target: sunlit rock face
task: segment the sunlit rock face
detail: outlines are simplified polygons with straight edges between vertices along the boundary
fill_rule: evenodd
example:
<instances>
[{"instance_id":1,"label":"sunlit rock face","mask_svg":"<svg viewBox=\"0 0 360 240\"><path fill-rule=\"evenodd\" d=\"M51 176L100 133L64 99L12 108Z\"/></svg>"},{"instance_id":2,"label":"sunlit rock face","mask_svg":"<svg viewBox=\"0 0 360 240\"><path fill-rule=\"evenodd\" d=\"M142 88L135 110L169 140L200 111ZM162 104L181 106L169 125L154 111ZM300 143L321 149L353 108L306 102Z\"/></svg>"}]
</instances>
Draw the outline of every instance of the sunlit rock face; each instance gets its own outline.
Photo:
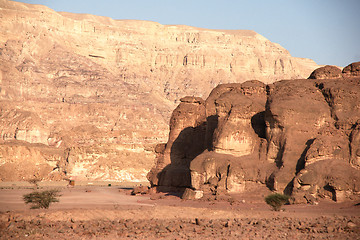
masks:
<instances>
[{"instance_id":1,"label":"sunlit rock face","mask_svg":"<svg viewBox=\"0 0 360 240\"><path fill-rule=\"evenodd\" d=\"M18 156L14 159L6 151L2 153L0 170L10 162L19 169L24 168L25 158L36 159L37 153L46 151L49 147L57 153L48 159L58 159L56 165L52 163L38 174L29 170L29 177L48 179L56 173L64 178L130 181L146 181L146 175L153 163L155 144L168 139L168 121L172 110L183 96L199 96L205 98L217 84L233 82L240 83L250 79L258 79L268 84L281 79L304 78L318 66L311 60L292 57L285 49L253 31L243 30L230 31L202 29L186 26L168 26L146 21L118 20L85 14L59 13L40 5L33 5L4 0L0 0L0 143L10 149L13 141L32 151L14 151ZM219 136L216 145L219 151L237 151L241 155L253 151L250 145L254 140L250 132L245 139L233 133ZM248 126L250 122L239 120L239 116L232 115L229 123ZM10 175L2 174L0 181L10 180ZM237 139L238 143L232 144L232 138ZM239 145L243 150L235 150ZM12 176L21 176L21 172ZM56 154L63 156L59 159Z\"/></svg>"},{"instance_id":2,"label":"sunlit rock face","mask_svg":"<svg viewBox=\"0 0 360 240\"><path fill-rule=\"evenodd\" d=\"M258 138L261 134L264 138L264 132L261 126L264 122L264 105L266 98L265 84L258 81L250 81L243 84L238 84L235 88L228 92L225 92L214 101L215 105L217 120L217 128L214 132L213 137L213 148L215 152L240 156L252 154L258 144ZM254 131L255 128L258 131Z\"/></svg>"},{"instance_id":3,"label":"sunlit rock face","mask_svg":"<svg viewBox=\"0 0 360 240\"><path fill-rule=\"evenodd\" d=\"M191 119L201 118L205 126L204 145L199 145L197 155L188 163L181 165L170 162L162 168L187 171L186 181L176 185L168 184L167 188L188 188L205 193L217 194L246 191L254 183L263 184L272 190L290 195L292 203L314 203L322 198L329 198L335 201L360 198L359 138L360 108L360 78L355 75L351 76L345 71L337 78L326 79L318 78L314 79L284 80L266 85L258 81L250 81L240 84L222 84L214 88L205 102L206 120L201 110L198 114L192 115ZM149 179L153 186L163 190L162 180L165 175L157 174L158 182ZM177 119L181 119L189 113L181 112L181 104L174 112ZM173 175L166 175L167 182L171 183Z\"/></svg>"},{"instance_id":4,"label":"sunlit rock face","mask_svg":"<svg viewBox=\"0 0 360 240\"><path fill-rule=\"evenodd\" d=\"M14 68L2 71L3 84L9 81L7 76L10 74L22 79L7 89L2 89L13 96L20 92L20 96L52 97L58 100L77 101L83 97L95 100L106 98L113 93L105 91L110 79L114 87L133 87L142 92L155 92L173 101L187 95L197 95L205 98L218 83L243 82L250 79L257 79L267 83L282 79L305 78L318 66L311 60L292 57L285 49L253 31L247 30L215 30L203 29L186 26L168 26L146 21L118 20L85 14L59 13L40 5L32 5L1 0L2 27L1 44L2 60L9 62L9 67ZM198 85L205 82L200 89ZM96 84L97 88L92 87Z\"/></svg>"},{"instance_id":5,"label":"sunlit rock face","mask_svg":"<svg viewBox=\"0 0 360 240\"><path fill-rule=\"evenodd\" d=\"M269 94L265 113L266 131L268 142L267 157L268 161L276 164L278 168L274 182L273 189L284 189L296 174L296 170L299 159L303 152L306 146L310 145L315 138L321 128L327 127L333 123L330 113L328 105L321 92L316 87L314 82L306 80L298 80L296 81L283 81L273 84L269 89Z\"/></svg>"}]
</instances>

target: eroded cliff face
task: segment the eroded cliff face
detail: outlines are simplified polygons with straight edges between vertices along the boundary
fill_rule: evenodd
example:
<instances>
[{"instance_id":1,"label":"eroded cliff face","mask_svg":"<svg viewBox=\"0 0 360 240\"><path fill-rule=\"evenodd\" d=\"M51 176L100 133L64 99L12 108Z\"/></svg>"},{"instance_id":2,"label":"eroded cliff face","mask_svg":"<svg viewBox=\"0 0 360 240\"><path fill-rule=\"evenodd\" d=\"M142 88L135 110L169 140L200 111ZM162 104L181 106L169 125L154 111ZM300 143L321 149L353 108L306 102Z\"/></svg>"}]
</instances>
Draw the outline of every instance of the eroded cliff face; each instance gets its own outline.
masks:
<instances>
[{"instance_id":1,"label":"eroded cliff face","mask_svg":"<svg viewBox=\"0 0 360 240\"><path fill-rule=\"evenodd\" d=\"M57 13L43 6L24 4L1 0L1 27L2 59L9 62L18 70L15 74L29 78L28 82L20 82L18 86L22 86L21 94L25 94L40 97L41 92L47 99L49 90L54 93L52 97L69 101L75 97L101 98L104 91L99 85L97 90L83 84L92 82L98 84L105 79L119 81L119 88L125 82L143 92L156 91L172 101L177 100L186 95L207 96L212 88L220 83L233 82L243 82L250 79L256 79L268 83L282 79L306 78L317 66L312 60L291 57L287 50L251 30L212 30L183 26L167 26L152 22L124 20L119 20L83 14ZM40 89L35 82L48 83ZM14 84L12 90L18 90Z\"/></svg>"},{"instance_id":2,"label":"eroded cliff face","mask_svg":"<svg viewBox=\"0 0 360 240\"><path fill-rule=\"evenodd\" d=\"M185 95L207 96L214 87L221 83L240 82L250 79L258 79L267 83L282 79L303 78L318 66L311 60L294 58L283 48L252 31L242 30L235 31L202 29L186 26L167 26L152 22L119 20L84 14L58 13L44 6L19 3L5 0L0 0L0 120L1 176L0 180L5 181L11 179L6 173L12 167L7 167L10 162L21 167L25 159L36 159L38 154L45 156L49 147L63 157L42 157L45 168L39 167L40 175L29 169L29 177L48 178L56 173L60 177L69 177L86 179L144 181L146 173L151 167L155 155L153 143L166 141L168 134L168 120L177 101ZM219 150L229 148L227 141L219 141L215 144ZM19 144L30 152L16 150ZM17 142L12 151L10 142ZM12 158L14 154L13 150L18 154L18 158ZM240 124L249 125L249 121ZM55 165L52 159L58 159Z\"/></svg>"},{"instance_id":3,"label":"eroded cliff face","mask_svg":"<svg viewBox=\"0 0 360 240\"><path fill-rule=\"evenodd\" d=\"M359 142L360 106L360 79L358 75L358 63L352 63L339 73L339 69L327 66L314 71L309 79L285 80L266 85L258 81L250 81L240 84L223 84L216 87L205 101L206 120L200 114L191 116L193 120L199 117L203 120L202 125L206 125L206 131L202 133L203 143L197 145L198 154L191 158L190 164L173 164L173 160L166 166L155 165L152 172L156 170L158 174L149 179L153 186L164 192L174 187L188 188L185 192L195 191L194 196L200 197L204 194L217 195L226 192L244 192L255 183L266 185L269 189L287 194L292 196L292 203L314 203L320 198L329 198L336 201L360 198ZM171 185L173 174L167 174L168 170L175 172L181 168L190 171L190 178L177 185ZM171 123L176 122L189 114L190 109L184 109ZM171 124L170 133L183 131L181 125ZM171 152L163 152L158 156L173 159ZM185 155L188 148L176 147ZM335 79L322 79L325 75L333 76Z\"/></svg>"}]
</instances>

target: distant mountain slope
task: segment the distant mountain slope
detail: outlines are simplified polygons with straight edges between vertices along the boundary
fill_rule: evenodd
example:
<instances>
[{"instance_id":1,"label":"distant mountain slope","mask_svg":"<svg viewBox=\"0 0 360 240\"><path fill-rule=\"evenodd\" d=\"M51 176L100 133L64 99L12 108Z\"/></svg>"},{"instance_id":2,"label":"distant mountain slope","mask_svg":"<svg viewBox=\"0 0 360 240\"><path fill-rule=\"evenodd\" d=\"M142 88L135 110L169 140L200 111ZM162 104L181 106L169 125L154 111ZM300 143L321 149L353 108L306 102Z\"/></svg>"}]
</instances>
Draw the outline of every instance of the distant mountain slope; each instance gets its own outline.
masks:
<instances>
[{"instance_id":1,"label":"distant mountain slope","mask_svg":"<svg viewBox=\"0 0 360 240\"><path fill-rule=\"evenodd\" d=\"M44 168L88 178L110 179L123 178L119 171L131 172L143 168L142 175L127 176L127 179L145 179L145 172L151 167L153 154L145 153L144 146L167 140L168 120L176 102L185 95L194 95L206 97L218 83L243 82L250 79L257 79L267 83L282 79L306 78L317 66L312 60L295 58L279 45L271 42L253 31L245 30L212 30L183 26L168 26L146 21L118 20L85 14L59 13L43 6L0 0L0 77L1 139L3 151L2 159L6 159L12 145L8 141L23 141L27 148L39 143L61 150L60 157L53 157L51 168ZM31 153L20 151L17 159L28 158L36 158L35 150ZM100 174L95 162L104 167L108 174ZM135 159L143 159L142 164L134 165ZM108 169L109 162L115 164L118 168ZM41 175L47 176L48 170L39 170ZM118 144L125 144L121 151ZM132 155L139 150L139 156ZM45 156L44 165L49 160ZM125 150L130 152L124 155Z\"/></svg>"}]
</instances>

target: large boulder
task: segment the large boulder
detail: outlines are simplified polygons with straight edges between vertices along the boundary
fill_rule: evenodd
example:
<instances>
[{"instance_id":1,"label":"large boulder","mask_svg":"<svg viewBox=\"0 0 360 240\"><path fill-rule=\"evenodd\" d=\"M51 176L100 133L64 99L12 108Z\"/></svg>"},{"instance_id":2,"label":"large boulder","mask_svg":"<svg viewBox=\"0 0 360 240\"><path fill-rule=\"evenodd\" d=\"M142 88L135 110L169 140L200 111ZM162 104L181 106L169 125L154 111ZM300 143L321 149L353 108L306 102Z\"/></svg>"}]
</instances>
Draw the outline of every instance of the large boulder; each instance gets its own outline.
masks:
<instances>
[{"instance_id":1,"label":"large boulder","mask_svg":"<svg viewBox=\"0 0 360 240\"><path fill-rule=\"evenodd\" d=\"M206 100L207 127L206 138L209 151L202 153L191 162L190 167L192 188L207 191L210 189L213 193L226 192L238 192L246 190L246 182L265 182L266 177L268 170L266 166L270 167L265 161L265 133L264 114L266 98L266 85L258 81L253 80L240 84L223 84L215 88Z\"/></svg>"},{"instance_id":2,"label":"large boulder","mask_svg":"<svg viewBox=\"0 0 360 240\"><path fill-rule=\"evenodd\" d=\"M359 77L360 75L360 62L356 62L352 63L345 67L342 72L345 77Z\"/></svg>"},{"instance_id":3,"label":"large boulder","mask_svg":"<svg viewBox=\"0 0 360 240\"><path fill-rule=\"evenodd\" d=\"M347 199L352 199L359 198L360 186L360 177L359 170L352 167L346 162L342 160L328 158L323 161L315 162L299 172L294 180L293 199L294 203L313 203L318 200L327 197L335 201L341 202Z\"/></svg>"},{"instance_id":4,"label":"large boulder","mask_svg":"<svg viewBox=\"0 0 360 240\"><path fill-rule=\"evenodd\" d=\"M342 71L338 67L329 65L326 65L326 66L315 69L308 78L311 79L335 79L342 78Z\"/></svg>"},{"instance_id":5,"label":"large boulder","mask_svg":"<svg viewBox=\"0 0 360 240\"><path fill-rule=\"evenodd\" d=\"M228 84L220 85L212 91L206 101L207 124L208 122L207 136L212 136L211 149L213 151L202 154L193 160L190 165L192 185L193 189L198 189L204 186L217 191L239 192L245 190L247 181L256 182L265 182L267 171L265 159L265 133L264 114L266 98L266 85L258 81L254 80L239 84Z\"/></svg>"}]
</instances>

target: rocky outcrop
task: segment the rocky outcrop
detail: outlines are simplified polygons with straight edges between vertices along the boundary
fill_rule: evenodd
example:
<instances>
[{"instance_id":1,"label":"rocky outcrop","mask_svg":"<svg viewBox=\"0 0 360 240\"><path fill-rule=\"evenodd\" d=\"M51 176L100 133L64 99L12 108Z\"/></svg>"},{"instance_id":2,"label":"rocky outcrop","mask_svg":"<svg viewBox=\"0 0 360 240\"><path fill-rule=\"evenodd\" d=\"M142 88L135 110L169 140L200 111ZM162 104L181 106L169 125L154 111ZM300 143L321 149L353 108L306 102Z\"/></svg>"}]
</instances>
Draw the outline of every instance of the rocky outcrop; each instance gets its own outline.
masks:
<instances>
[{"instance_id":1,"label":"rocky outcrop","mask_svg":"<svg viewBox=\"0 0 360 240\"><path fill-rule=\"evenodd\" d=\"M211 144L207 146L208 151L200 155L192 161L190 165L191 177L191 186L196 189L209 190L202 186L209 185L211 192L221 192L226 191L233 192L245 190L245 181L260 182L265 182L265 177L268 170L263 154L265 149L264 139L265 137L264 118L264 114L266 98L266 85L258 81L249 81L242 84L228 84L220 85L213 90L206 101L207 122L208 126L206 135L213 138ZM251 169L246 175L244 172ZM264 166L261 170L259 166ZM210 143L207 139L206 143Z\"/></svg>"},{"instance_id":2,"label":"rocky outcrop","mask_svg":"<svg viewBox=\"0 0 360 240\"><path fill-rule=\"evenodd\" d=\"M246 191L248 185L254 182L267 185L271 190L284 193L292 196L292 202L296 203L303 202L314 203L320 198L328 198L337 201L360 198L359 142L360 100L360 77L343 77L336 79L320 79L284 80L266 86L262 83L257 81L251 81L240 84L226 84L220 85L213 90L205 102L206 122L206 131L202 133L204 137L204 143L203 152L198 148L197 156L192 160L180 166L190 171L190 185L187 181L181 186L205 193L220 194L226 192L237 192ZM150 179L153 185L161 189L161 183L163 179L171 183L172 175L158 175L159 179L156 183ZM174 170L179 167L171 162L164 169L170 168ZM175 110L177 119L182 119L184 115ZM198 116L204 119L202 111Z\"/></svg>"},{"instance_id":3,"label":"rocky outcrop","mask_svg":"<svg viewBox=\"0 0 360 240\"><path fill-rule=\"evenodd\" d=\"M359 185L357 180L360 176L360 172L355 166L350 148L352 140L351 134L360 119L359 104L360 97L359 93L360 79L354 78L350 79L328 80L304 82L297 89L305 89L310 86L306 94L289 89L290 94L284 98L285 90L280 98L284 104L281 108L282 115L274 114L280 119L284 119L289 125L280 129L283 137L284 143L280 159L291 164L291 168L282 165L277 172L272 175L271 187L293 195L295 202L313 202L317 199L327 196L334 200L339 201L358 196ZM295 110L296 115L288 114ZM268 104L272 98L270 93ZM268 110L274 109L270 105ZM295 100L294 104L289 103Z\"/></svg>"},{"instance_id":4,"label":"rocky outcrop","mask_svg":"<svg viewBox=\"0 0 360 240\"><path fill-rule=\"evenodd\" d=\"M360 76L360 62L356 62L352 63L346 67L344 68L342 72L344 76L351 77L356 77Z\"/></svg>"},{"instance_id":5,"label":"rocky outcrop","mask_svg":"<svg viewBox=\"0 0 360 240\"><path fill-rule=\"evenodd\" d=\"M294 180L293 201L296 203L315 203L318 199L327 197L332 200L340 202L349 199L358 199L360 188L359 183L360 177L359 170L355 169L345 161L334 158L329 158L324 161L317 162L300 171L297 175Z\"/></svg>"},{"instance_id":6,"label":"rocky outcrop","mask_svg":"<svg viewBox=\"0 0 360 240\"><path fill-rule=\"evenodd\" d=\"M309 77L309 79L327 79L340 78L342 77L342 73L341 69L335 66L325 65L327 66L321 67L313 71Z\"/></svg>"},{"instance_id":7,"label":"rocky outcrop","mask_svg":"<svg viewBox=\"0 0 360 240\"><path fill-rule=\"evenodd\" d=\"M22 141L30 149L37 149L38 144L58 150L70 152L70 163L62 162L61 166L68 166L60 171L68 177L85 179L146 181L145 175L151 168L155 154L153 145L167 140L168 122L172 110L184 95L207 96L214 87L220 83L241 82L250 79L258 79L269 83L285 78L292 79L305 77L318 66L311 60L292 57L285 49L253 31L245 30L213 30L184 26L168 26L153 22L129 20L118 20L85 14L59 13L44 6L27 4L4 0L0 0L0 131L1 143L13 141ZM36 154L32 156L18 152L17 163L20 170L25 158L36 158ZM217 149L226 148L225 136L218 136ZM5 154L1 160L1 165L16 160ZM213 134L210 126L203 126L201 130ZM190 155L186 155L185 160L193 157L193 150L189 150ZM8 177L1 177L0 181L8 181ZM206 137L212 144L212 136ZM199 105L195 101L188 104ZM172 161L167 157L166 164ZM201 129L191 125L196 130ZM182 134L186 141L186 134Z\"/></svg>"},{"instance_id":8,"label":"rocky outcrop","mask_svg":"<svg viewBox=\"0 0 360 240\"><path fill-rule=\"evenodd\" d=\"M245 188L245 181L265 183L266 175L268 169L264 166L272 167L265 161L265 149L266 151L264 116L266 97L266 85L258 81L251 81L240 84L223 84L215 88L202 106L202 111L197 111L187 120L191 123L196 119L201 119L201 131L194 135L188 135L197 142L195 154L187 161L177 162L172 160L168 165L161 165L166 155L176 159L176 154L172 154L171 150L181 149L181 155L185 155L189 148L186 143L181 147L174 148L169 146L174 140L169 141L166 146L170 151L158 158L156 167L147 175L151 184L161 190L173 187L192 188L196 190L219 192L230 191L235 192ZM183 122L189 114L189 110L178 111L190 103L182 103L174 111L169 134L171 139L179 132L185 132L188 125L179 129L173 127L175 122ZM180 169L186 172L186 181L176 185L170 183L182 179L173 173ZM153 179L155 168L157 172L157 178ZM183 144L182 137L178 137L179 143ZM164 174L171 169L172 174Z\"/></svg>"},{"instance_id":9,"label":"rocky outcrop","mask_svg":"<svg viewBox=\"0 0 360 240\"><path fill-rule=\"evenodd\" d=\"M170 131L168 141L166 145L158 145L156 148L158 153L156 165L149 173L147 176L152 186L175 187L185 187L190 186L190 175L189 166L191 161L204 150L206 124L204 100L198 97L183 97L178 107L174 111L170 120Z\"/></svg>"},{"instance_id":10,"label":"rocky outcrop","mask_svg":"<svg viewBox=\"0 0 360 240\"><path fill-rule=\"evenodd\" d=\"M281 81L269 87L269 94L267 102L265 115L266 127L266 132L268 144L267 151L267 161L275 163L278 169L270 178L269 185L272 189L283 190L296 174L297 164L301 165L301 156L306 148L315 138L320 129L331 125L333 120L330 114L329 107L322 94L316 87L314 82L306 80L299 80L295 81Z\"/></svg>"},{"instance_id":11,"label":"rocky outcrop","mask_svg":"<svg viewBox=\"0 0 360 240\"><path fill-rule=\"evenodd\" d=\"M311 79L330 79L347 78L356 77L360 76L360 62L354 62L343 68L343 70L336 66L327 65L314 70L310 75L308 78Z\"/></svg>"}]
</instances>

